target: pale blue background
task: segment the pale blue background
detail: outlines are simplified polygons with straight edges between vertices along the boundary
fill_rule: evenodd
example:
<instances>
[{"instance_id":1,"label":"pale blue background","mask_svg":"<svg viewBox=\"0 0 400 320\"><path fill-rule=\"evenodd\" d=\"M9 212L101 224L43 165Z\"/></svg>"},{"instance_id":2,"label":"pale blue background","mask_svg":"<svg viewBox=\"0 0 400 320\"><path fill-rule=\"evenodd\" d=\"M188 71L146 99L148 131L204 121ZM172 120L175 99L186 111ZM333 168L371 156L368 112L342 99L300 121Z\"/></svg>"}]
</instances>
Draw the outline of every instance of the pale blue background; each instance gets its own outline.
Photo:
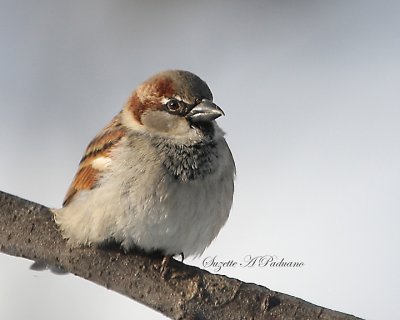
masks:
<instances>
[{"instance_id":1,"label":"pale blue background","mask_svg":"<svg viewBox=\"0 0 400 320\"><path fill-rule=\"evenodd\" d=\"M118 111L134 87L153 73L170 68L183 68L194 72L207 81L226 116L218 121L227 133L227 138L236 159L238 173L234 206L229 222L201 259L187 261L198 266L206 256L216 255L223 260L240 260L247 254L274 254L289 260L305 261L301 270L261 268L244 269L240 268L222 269L222 273L300 297L314 303L370 319L399 319L398 294L400 287L399 231L400 189L400 4L395 1L252 1L245 2L123 1L11 1L0 0L0 189L49 206L60 206L86 144ZM33 272L28 269L30 262L0 254L0 319L164 319L160 315L120 295L73 276L55 276L47 272Z\"/></svg>"}]
</instances>

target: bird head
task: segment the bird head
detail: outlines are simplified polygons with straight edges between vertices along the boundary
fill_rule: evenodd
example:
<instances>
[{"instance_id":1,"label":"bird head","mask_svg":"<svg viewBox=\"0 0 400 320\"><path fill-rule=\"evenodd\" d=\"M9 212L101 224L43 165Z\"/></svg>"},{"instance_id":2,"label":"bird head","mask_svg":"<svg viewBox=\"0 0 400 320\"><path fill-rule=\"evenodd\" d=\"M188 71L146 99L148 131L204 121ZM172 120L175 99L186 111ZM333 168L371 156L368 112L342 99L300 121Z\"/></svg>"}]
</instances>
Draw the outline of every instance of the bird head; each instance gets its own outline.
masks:
<instances>
[{"instance_id":1,"label":"bird head","mask_svg":"<svg viewBox=\"0 0 400 320\"><path fill-rule=\"evenodd\" d=\"M126 126L134 130L176 139L183 138L195 138L207 132L213 128L213 120L224 114L222 110L214 103L212 94L206 83L196 75L187 71L177 70L168 70L155 75L144 82L135 90L125 106L123 112L123 119Z\"/></svg>"}]
</instances>

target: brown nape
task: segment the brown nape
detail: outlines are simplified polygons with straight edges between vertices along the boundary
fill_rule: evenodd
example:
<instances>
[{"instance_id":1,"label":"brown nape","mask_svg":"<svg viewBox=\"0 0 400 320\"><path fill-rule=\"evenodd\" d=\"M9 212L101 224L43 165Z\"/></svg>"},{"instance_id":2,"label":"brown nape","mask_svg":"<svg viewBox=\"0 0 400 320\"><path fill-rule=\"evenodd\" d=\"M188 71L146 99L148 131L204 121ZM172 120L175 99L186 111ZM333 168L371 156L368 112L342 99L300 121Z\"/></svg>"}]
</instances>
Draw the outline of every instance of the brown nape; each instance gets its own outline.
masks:
<instances>
[{"instance_id":1,"label":"brown nape","mask_svg":"<svg viewBox=\"0 0 400 320\"><path fill-rule=\"evenodd\" d=\"M162 77L154 79L151 83L150 81L150 86L154 88L152 88L153 94L150 91L151 96L152 95L154 94L155 96L160 97L171 97L175 94L175 90L172 79L168 77Z\"/></svg>"},{"instance_id":2,"label":"brown nape","mask_svg":"<svg viewBox=\"0 0 400 320\"><path fill-rule=\"evenodd\" d=\"M160 102L160 97L172 97L175 93L173 81L170 77L156 77L150 79L136 90L128 102L128 107L131 111L135 119L142 125L141 116L146 109L156 109L161 107ZM143 97L147 97L144 100Z\"/></svg>"},{"instance_id":3,"label":"brown nape","mask_svg":"<svg viewBox=\"0 0 400 320\"><path fill-rule=\"evenodd\" d=\"M137 121L141 124L143 124L141 120L141 116L144 111L146 108L146 106L141 102L137 93L135 92L129 100L128 103L128 107L129 109L132 113L136 121Z\"/></svg>"}]
</instances>

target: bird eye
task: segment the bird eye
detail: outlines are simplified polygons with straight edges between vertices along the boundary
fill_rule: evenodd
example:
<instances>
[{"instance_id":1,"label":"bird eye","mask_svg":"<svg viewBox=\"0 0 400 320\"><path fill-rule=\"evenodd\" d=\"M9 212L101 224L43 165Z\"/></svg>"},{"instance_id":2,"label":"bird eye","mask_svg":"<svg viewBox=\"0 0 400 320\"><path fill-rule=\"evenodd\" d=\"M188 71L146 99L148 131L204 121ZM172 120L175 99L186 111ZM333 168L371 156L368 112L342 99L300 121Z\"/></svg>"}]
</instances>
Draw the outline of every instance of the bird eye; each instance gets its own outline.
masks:
<instances>
[{"instance_id":1,"label":"bird eye","mask_svg":"<svg viewBox=\"0 0 400 320\"><path fill-rule=\"evenodd\" d=\"M168 110L174 112L178 110L180 106L179 107L179 102L177 101L178 100L172 99L168 101L166 105L167 105Z\"/></svg>"}]
</instances>

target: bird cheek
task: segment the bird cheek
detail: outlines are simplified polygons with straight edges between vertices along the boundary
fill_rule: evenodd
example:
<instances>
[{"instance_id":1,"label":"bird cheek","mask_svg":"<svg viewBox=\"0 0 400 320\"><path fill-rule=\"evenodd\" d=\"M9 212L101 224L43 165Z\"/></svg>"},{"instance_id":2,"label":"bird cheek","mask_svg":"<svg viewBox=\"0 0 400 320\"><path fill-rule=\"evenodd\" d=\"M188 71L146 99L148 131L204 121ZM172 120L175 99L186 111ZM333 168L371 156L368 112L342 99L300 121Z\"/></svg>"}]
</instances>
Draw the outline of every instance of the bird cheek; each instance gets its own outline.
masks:
<instances>
[{"instance_id":1,"label":"bird cheek","mask_svg":"<svg viewBox=\"0 0 400 320\"><path fill-rule=\"evenodd\" d=\"M143 125L149 130L154 132L163 133L172 133L176 130L174 129L179 126L180 118L179 116L169 114L165 112L161 111L150 111L144 113L141 118Z\"/></svg>"}]
</instances>

